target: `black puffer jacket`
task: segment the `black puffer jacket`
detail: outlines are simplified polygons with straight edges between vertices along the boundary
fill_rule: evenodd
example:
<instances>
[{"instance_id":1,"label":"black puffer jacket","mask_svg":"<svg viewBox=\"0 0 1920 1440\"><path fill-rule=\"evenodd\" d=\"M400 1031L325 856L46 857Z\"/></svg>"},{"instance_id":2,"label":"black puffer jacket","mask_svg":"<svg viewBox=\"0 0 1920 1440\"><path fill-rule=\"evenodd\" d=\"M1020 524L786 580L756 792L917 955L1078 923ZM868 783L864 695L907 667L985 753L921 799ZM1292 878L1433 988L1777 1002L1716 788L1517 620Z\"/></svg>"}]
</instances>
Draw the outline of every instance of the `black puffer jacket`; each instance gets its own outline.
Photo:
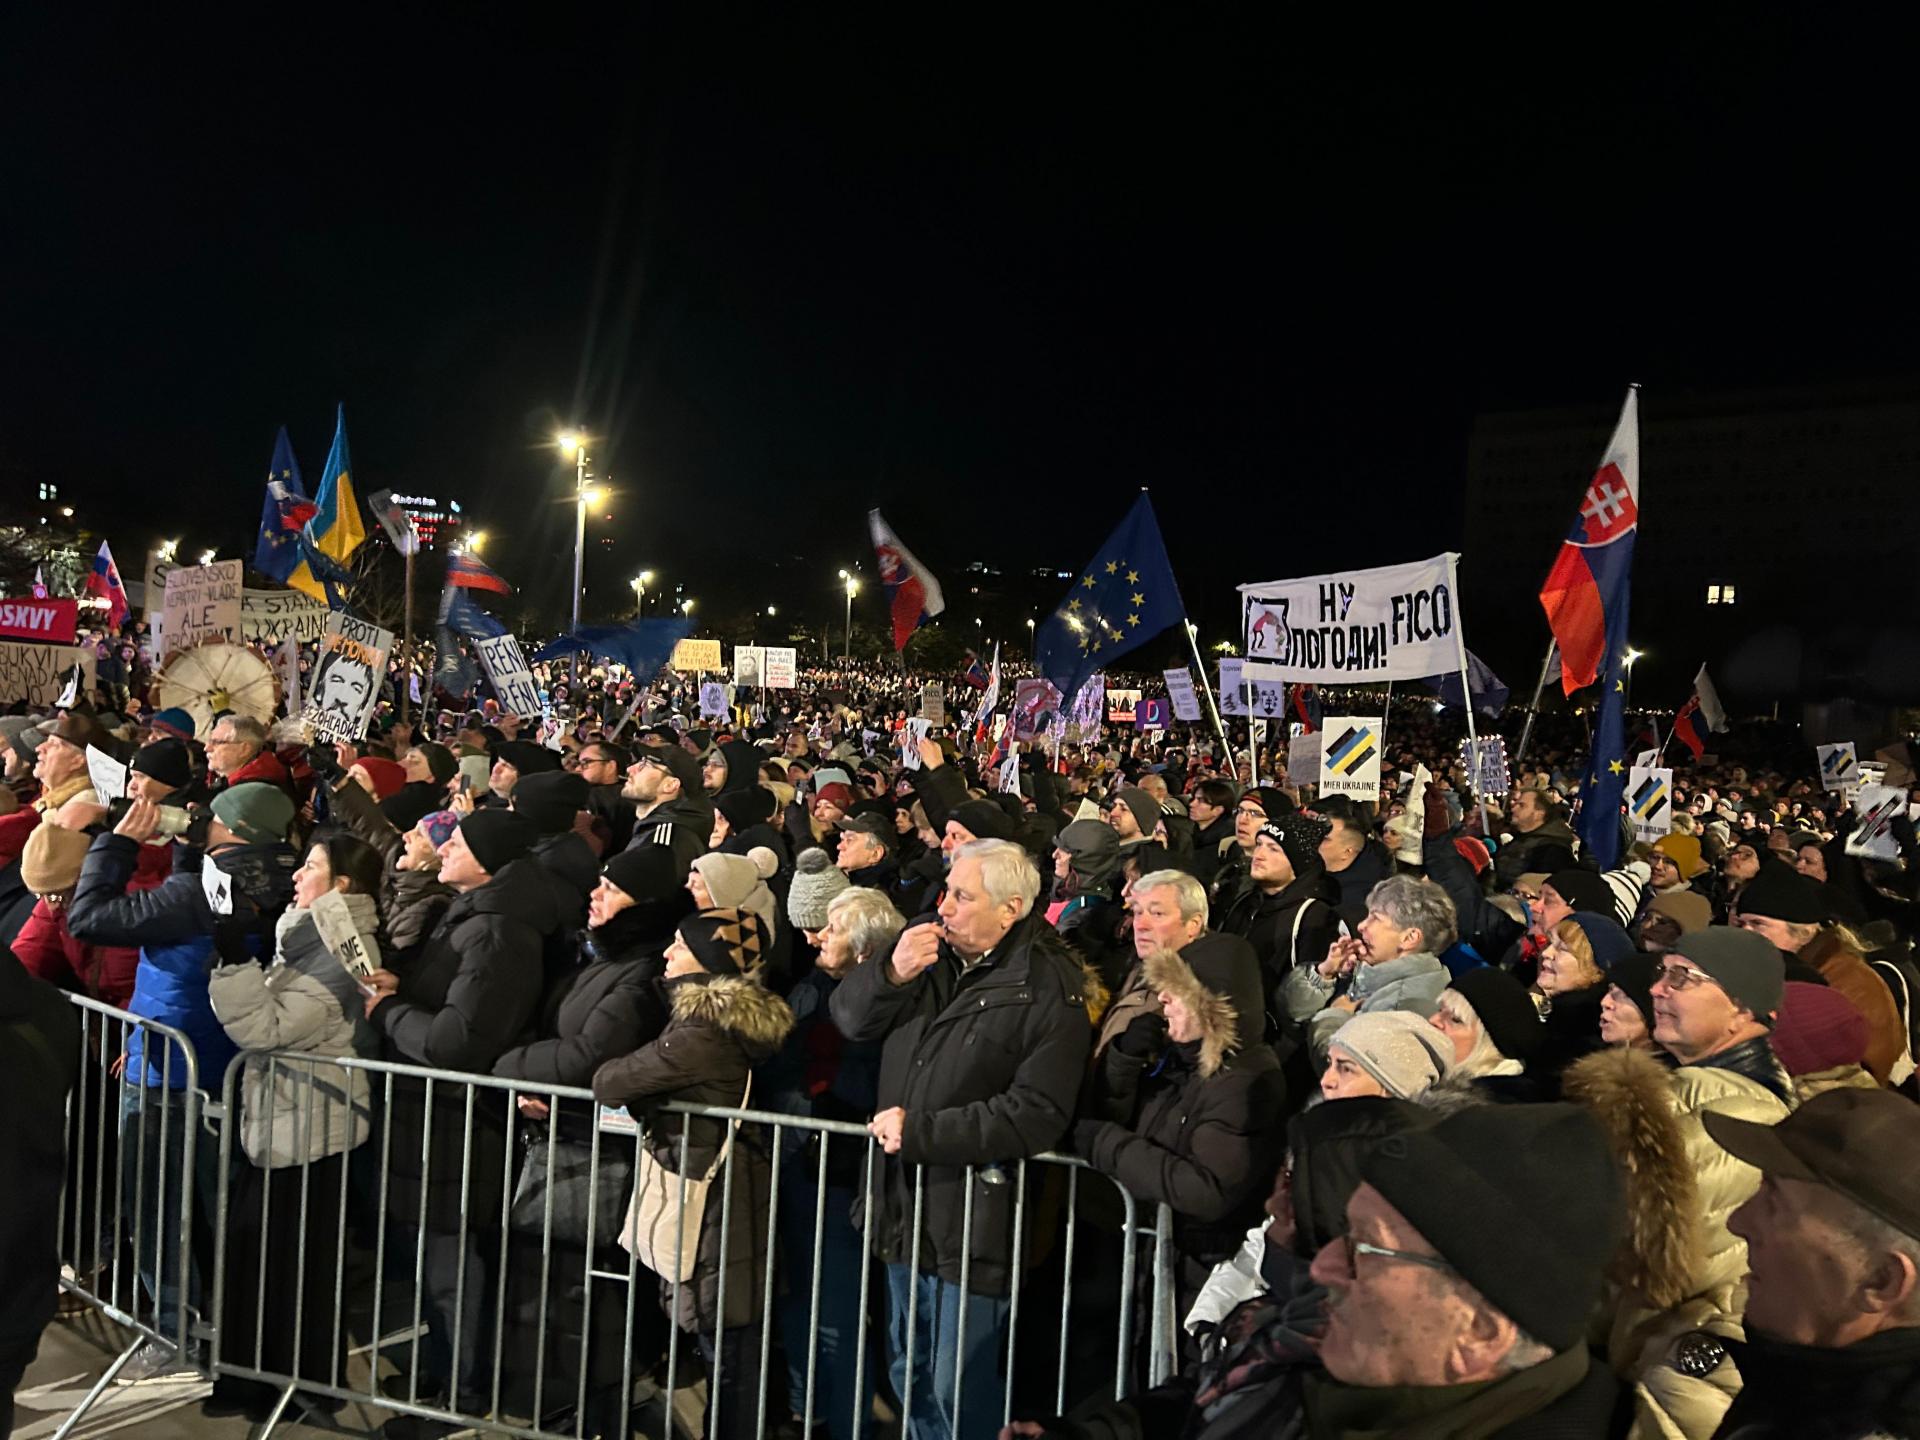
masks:
<instances>
[{"instance_id":1,"label":"black puffer jacket","mask_svg":"<svg viewBox=\"0 0 1920 1440\"><path fill-rule=\"evenodd\" d=\"M547 939L544 954L544 972L549 989L574 968L577 954L574 938L587 923L587 898L598 882L600 863L588 841L572 830L543 836L532 848L529 856L538 863L551 892L558 923Z\"/></svg>"},{"instance_id":2,"label":"black puffer jacket","mask_svg":"<svg viewBox=\"0 0 1920 1440\"><path fill-rule=\"evenodd\" d=\"M1336 904L1340 916L1355 934L1367 913L1367 898L1374 886L1394 873L1392 858L1380 840L1369 838L1360 852L1346 869L1331 875L1340 891Z\"/></svg>"},{"instance_id":3,"label":"black puffer jacket","mask_svg":"<svg viewBox=\"0 0 1920 1440\"><path fill-rule=\"evenodd\" d=\"M668 846L674 858L678 877L683 880L691 867L692 861L707 852L714 822L712 805L705 798L682 795L635 819L628 849L654 844Z\"/></svg>"},{"instance_id":4,"label":"black puffer jacket","mask_svg":"<svg viewBox=\"0 0 1920 1440\"><path fill-rule=\"evenodd\" d=\"M0 1084L5 1084L7 1120L0 1128L0 1165L5 1168L9 1201L0 1224L0 1270L9 1280L0 1299L0 1355L31 1358L42 1331L54 1315L61 1261L60 1198L66 1176L66 1101L78 1073L81 1033L79 1014L54 987L29 975L10 951L0 951Z\"/></svg>"},{"instance_id":5,"label":"black puffer jacket","mask_svg":"<svg viewBox=\"0 0 1920 1440\"><path fill-rule=\"evenodd\" d=\"M542 997L542 956L546 938L558 927L549 885L535 861L525 858L507 864L488 884L458 896L448 907L437 929L401 972L401 991L381 1002L370 1016L395 1061L485 1076L505 1052L529 1037ZM421 1152L431 1130L424 1226L439 1231L455 1231L464 1208L474 1229L498 1224L504 1155L504 1106L499 1092L479 1091L474 1102L472 1177L463 1188L461 1151L466 1099L457 1086L437 1085L429 1123L424 1080L398 1079L388 1117L389 1207L404 1223L421 1224Z\"/></svg>"},{"instance_id":6,"label":"black puffer jacket","mask_svg":"<svg viewBox=\"0 0 1920 1440\"><path fill-rule=\"evenodd\" d=\"M1316 965L1323 961L1338 932L1340 917L1336 907L1340 889L1333 876L1316 864L1277 892L1267 893L1252 887L1238 898L1219 924L1218 930L1246 939L1257 958L1264 986L1263 1009L1276 1023L1283 1010L1275 999L1280 987L1296 964Z\"/></svg>"},{"instance_id":7,"label":"black puffer jacket","mask_svg":"<svg viewBox=\"0 0 1920 1440\"><path fill-rule=\"evenodd\" d=\"M992 955L969 970L943 941L937 963L904 984L893 983L889 951L855 967L831 997L835 1026L850 1041L884 1039L877 1103L880 1109L903 1106L906 1117L901 1151L882 1166L867 1223L868 1238L883 1261L905 1262L911 1252L915 1164L926 1165L918 1269L960 1282L967 1165L973 1165L972 1245L967 1282L974 1294L1005 1295L1009 1290L1015 1185L996 1168L1048 1150L1064 1136L1084 1073L1091 1040L1084 970L1042 918L1029 915L1015 925Z\"/></svg>"}]
</instances>

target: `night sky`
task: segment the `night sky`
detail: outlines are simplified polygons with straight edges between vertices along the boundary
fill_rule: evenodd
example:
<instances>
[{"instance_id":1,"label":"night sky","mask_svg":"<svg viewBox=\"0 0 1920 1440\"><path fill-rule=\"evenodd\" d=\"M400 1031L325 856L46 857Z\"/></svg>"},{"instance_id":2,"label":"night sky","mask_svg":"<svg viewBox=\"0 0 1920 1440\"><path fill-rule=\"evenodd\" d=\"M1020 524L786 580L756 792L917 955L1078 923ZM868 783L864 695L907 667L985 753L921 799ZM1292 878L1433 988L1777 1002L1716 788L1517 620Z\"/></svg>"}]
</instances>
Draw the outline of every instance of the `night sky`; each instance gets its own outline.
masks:
<instances>
[{"instance_id":1,"label":"night sky","mask_svg":"<svg viewBox=\"0 0 1920 1440\"><path fill-rule=\"evenodd\" d=\"M1142 485L1150 485L1195 618L1224 626L1234 582L1417 557L1458 542L1467 432L1480 409L1617 402L1623 386L1738 386L1913 370L1910 88L1893 38L1815 30L1770 6L1473 17L1346 11L1342 22L1268 6L1087 12L1037 26L1030 11L825 8L532 9L427 21L374 11L237 12L229 27L197 33L157 9L37 6L13 14L0 59L4 383L0 383L0 507L13 512L35 477L53 477L128 559L162 533L248 555L275 428L287 423L313 488L344 400L360 486L455 496L514 546L487 555L526 589L563 604L572 523L551 433L577 419L614 484L612 548L590 558L590 590L610 598L642 563L704 597L839 617L834 569L864 559L869 504L944 574L967 562L1078 567ZM1544 575L1550 555L1510 561Z\"/></svg>"}]
</instances>

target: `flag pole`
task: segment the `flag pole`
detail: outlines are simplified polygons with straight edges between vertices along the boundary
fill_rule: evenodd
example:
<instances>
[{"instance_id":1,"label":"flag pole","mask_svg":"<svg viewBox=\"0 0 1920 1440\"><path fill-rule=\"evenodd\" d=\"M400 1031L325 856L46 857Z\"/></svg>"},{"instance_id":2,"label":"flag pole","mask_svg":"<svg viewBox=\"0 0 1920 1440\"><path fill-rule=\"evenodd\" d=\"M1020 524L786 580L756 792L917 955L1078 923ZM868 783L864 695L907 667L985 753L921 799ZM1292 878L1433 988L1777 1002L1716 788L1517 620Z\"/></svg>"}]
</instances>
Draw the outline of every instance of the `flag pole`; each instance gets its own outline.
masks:
<instances>
[{"instance_id":1,"label":"flag pole","mask_svg":"<svg viewBox=\"0 0 1920 1440\"><path fill-rule=\"evenodd\" d=\"M1557 642L1550 639L1519 741L1512 765L1512 769L1516 775L1520 772L1528 748L1540 701L1550 670ZM1471 695L1469 690L1468 697L1470 710Z\"/></svg>"},{"instance_id":2,"label":"flag pole","mask_svg":"<svg viewBox=\"0 0 1920 1440\"><path fill-rule=\"evenodd\" d=\"M1470 682L1468 655L1464 637L1457 570L1458 555L1450 553L1448 557L1449 582L1454 598L1454 630L1456 651L1463 688L1463 697L1472 761L1470 774L1481 825L1482 838L1492 838L1484 794L1478 782L1481 769L1475 710ZM1546 674L1543 666L1542 682Z\"/></svg>"},{"instance_id":3,"label":"flag pole","mask_svg":"<svg viewBox=\"0 0 1920 1440\"><path fill-rule=\"evenodd\" d=\"M1208 677L1206 666L1197 646L1196 629L1183 613L1182 625L1196 664L1196 669L1216 731L1222 743L1223 751L1231 765L1231 745L1224 728L1220 712L1215 701L1212 683Z\"/></svg>"},{"instance_id":4,"label":"flag pole","mask_svg":"<svg viewBox=\"0 0 1920 1440\"><path fill-rule=\"evenodd\" d=\"M407 657L406 678L402 687L401 719L404 724L411 724L411 680L417 672L418 659L413 647L413 616L415 559L413 548L409 547L404 555L404 631L403 648Z\"/></svg>"}]
</instances>

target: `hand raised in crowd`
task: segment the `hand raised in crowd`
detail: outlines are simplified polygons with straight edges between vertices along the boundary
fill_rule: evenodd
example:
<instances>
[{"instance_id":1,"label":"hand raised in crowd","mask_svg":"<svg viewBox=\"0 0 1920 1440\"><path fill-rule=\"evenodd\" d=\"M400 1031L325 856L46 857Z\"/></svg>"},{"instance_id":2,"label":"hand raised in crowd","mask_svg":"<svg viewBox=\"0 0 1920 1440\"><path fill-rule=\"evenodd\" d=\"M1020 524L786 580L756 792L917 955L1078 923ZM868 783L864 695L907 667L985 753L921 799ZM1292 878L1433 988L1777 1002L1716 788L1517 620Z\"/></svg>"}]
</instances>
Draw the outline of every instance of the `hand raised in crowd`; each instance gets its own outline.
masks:
<instances>
[{"instance_id":1,"label":"hand raised in crowd","mask_svg":"<svg viewBox=\"0 0 1920 1440\"><path fill-rule=\"evenodd\" d=\"M83 831L101 822L109 812L109 806L79 799L69 801L46 819L61 828L73 831Z\"/></svg>"},{"instance_id":2,"label":"hand raised in crowd","mask_svg":"<svg viewBox=\"0 0 1920 1440\"><path fill-rule=\"evenodd\" d=\"M375 1009L385 999L397 993L400 983L399 976L385 969L377 969L366 975L362 982L363 988L370 991L364 1003L366 1017L371 1018Z\"/></svg>"},{"instance_id":3,"label":"hand raised in crowd","mask_svg":"<svg viewBox=\"0 0 1920 1440\"><path fill-rule=\"evenodd\" d=\"M469 790L458 790L451 794L448 803L448 809L462 816L471 815L475 809L475 803Z\"/></svg>"},{"instance_id":4,"label":"hand raised in crowd","mask_svg":"<svg viewBox=\"0 0 1920 1440\"><path fill-rule=\"evenodd\" d=\"M895 945L889 964L899 983L911 981L938 961L941 932L937 924L929 923L917 926L903 933Z\"/></svg>"},{"instance_id":5,"label":"hand raised in crowd","mask_svg":"<svg viewBox=\"0 0 1920 1440\"><path fill-rule=\"evenodd\" d=\"M545 1120L549 1118L550 1108L545 1101L530 1095L517 1096L516 1104L519 1111L523 1116L531 1120Z\"/></svg>"},{"instance_id":6,"label":"hand raised in crowd","mask_svg":"<svg viewBox=\"0 0 1920 1440\"><path fill-rule=\"evenodd\" d=\"M158 833L159 825L158 807L147 799L133 799L130 804L128 810L115 827L113 833L143 843L151 839Z\"/></svg>"},{"instance_id":7,"label":"hand raised in crowd","mask_svg":"<svg viewBox=\"0 0 1920 1440\"><path fill-rule=\"evenodd\" d=\"M946 763L945 754L938 741L927 735L920 738L917 747L924 769L938 769Z\"/></svg>"},{"instance_id":8,"label":"hand raised in crowd","mask_svg":"<svg viewBox=\"0 0 1920 1440\"><path fill-rule=\"evenodd\" d=\"M1352 937L1340 937L1330 945L1326 959L1318 967L1318 973L1324 978L1331 979L1351 973L1364 953L1365 948L1361 941Z\"/></svg>"},{"instance_id":9,"label":"hand raised in crowd","mask_svg":"<svg viewBox=\"0 0 1920 1440\"><path fill-rule=\"evenodd\" d=\"M868 1124L868 1130L880 1143L884 1152L890 1155L899 1153L903 1143L905 1109L896 1105L876 1114Z\"/></svg>"},{"instance_id":10,"label":"hand raised in crowd","mask_svg":"<svg viewBox=\"0 0 1920 1440\"><path fill-rule=\"evenodd\" d=\"M1446 799L1447 793L1437 781L1428 785L1424 793L1423 837L1436 838L1445 835L1449 828L1449 817Z\"/></svg>"}]
</instances>

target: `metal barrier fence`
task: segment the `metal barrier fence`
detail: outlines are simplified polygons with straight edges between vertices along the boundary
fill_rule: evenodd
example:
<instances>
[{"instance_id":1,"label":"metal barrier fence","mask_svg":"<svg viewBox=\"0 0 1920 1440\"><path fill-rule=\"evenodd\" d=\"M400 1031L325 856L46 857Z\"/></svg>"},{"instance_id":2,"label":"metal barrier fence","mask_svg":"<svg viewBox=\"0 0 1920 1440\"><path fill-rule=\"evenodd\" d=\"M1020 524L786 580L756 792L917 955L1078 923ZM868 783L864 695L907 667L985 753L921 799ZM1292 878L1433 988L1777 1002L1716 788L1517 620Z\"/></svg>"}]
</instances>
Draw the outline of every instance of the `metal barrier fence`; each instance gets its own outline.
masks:
<instances>
[{"instance_id":1,"label":"metal barrier fence","mask_svg":"<svg viewBox=\"0 0 1920 1440\"><path fill-rule=\"evenodd\" d=\"M886 1159L864 1126L759 1109L667 1104L653 1122L653 1152L676 1179L675 1244L691 1224L702 1242L692 1278L661 1281L620 1244L645 1136L628 1119L602 1114L589 1091L354 1058L280 1052L239 1056L226 1072L220 1105L205 1104L190 1084L175 1106L190 1129L178 1205L194 1198L194 1146L203 1117L219 1119L210 1262L195 1270L190 1225L181 1225L178 1275L208 1282L175 1287L172 1328L82 1288L79 1263L67 1285L137 1332L135 1340L61 1429L64 1436L143 1340L204 1339L205 1351L172 1340L209 1375L270 1384L280 1392L262 1436L269 1436L298 1394L539 1440L628 1434L636 1418L675 1434L674 1393L687 1383L689 1342L706 1384L704 1434L760 1437L784 1417L772 1402L775 1331L787 1362L777 1386L807 1435L818 1421L838 1440L870 1436L878 1367L887 1365L904 1434L993 1435L1013 1413L1058 1413L1109 1376L1115 1398L1170 1372L1176 1336L1168 1210L1146 1224L1132 1195L1075 1157L1045 1155L1000 1166L906 1167ZM912 1192L907 1265L878 1262L866 1226L888 1181ZM928 1265L928 1198L957 1188L962 1200L957 1274ZM689 1186L728 1129L703 1206L689 1214ZM977 1267L1005 1262L1005 1294L974 1294ZM83 1008L137 1027L136 1019L85 1000ZM186 1037L147 1025L179 1046L197 1080ZM1035 1326L1034 1309L1057 1312L1057 1325ZM111 1235L116 1256L125 1235L116 1210ZM635 1415L636 1384L656 1385ZM143 1171L135 1195L157 1188ZM871 1333L885 1315L887 1344Z\"/></svg>"},{"instance_id":2,"label":"metal barrier fence","mask_svg":"<svg viewBox=\"0 0 1920 1440\"><path fill-rule=\"evenodd\" d=\"M141 1348L150 1345L185 1359L200 1335L194 1279L195 1204L212 1201L196 1181L214 1137L201 1131L206 1117L195 1048L183 1032L81 996L68 996L80 1015L80 1065L66 1115L67 1167L60 1208L61 1290L131 1331L132 1338L55 1434L63 1440Z\"/></svg>"}]
</instances>

